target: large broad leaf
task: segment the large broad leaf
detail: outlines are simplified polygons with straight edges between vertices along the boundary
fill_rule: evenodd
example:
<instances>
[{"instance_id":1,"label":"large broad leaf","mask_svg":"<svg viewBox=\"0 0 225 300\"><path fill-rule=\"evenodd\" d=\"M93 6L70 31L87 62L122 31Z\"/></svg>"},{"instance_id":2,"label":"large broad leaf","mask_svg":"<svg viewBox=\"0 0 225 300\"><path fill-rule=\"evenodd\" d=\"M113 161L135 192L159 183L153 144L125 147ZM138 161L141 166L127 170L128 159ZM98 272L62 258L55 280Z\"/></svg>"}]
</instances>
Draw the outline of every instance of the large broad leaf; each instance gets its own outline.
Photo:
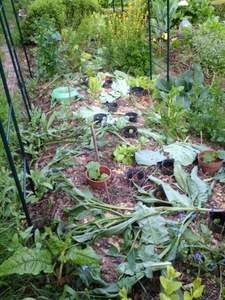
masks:
<instances>
[{"instance_id":1,"label":"large broad leaf","mask_svg":"<svg viewBox=\"0 0 225 300\"><path fill-rule=\"evenodd\" d=\"M177 182L181 189L187 194L191 200L192 205L198 207L205 206L205 204L209 198L211 194L211 188L197 176L197 166L192 169L191 175L186 173L182 168L180 164L176 162L174 164L174 174Z\"/></svg>"},{"instance_id":2,"label":"large broad leaf","mask_svg":"<svg viewBox=\"0 0 225 300\"><path fill-rule=\"evenodd\" d=\"M191 173L191 175L188 179L188 183L189 191L188 196L192 199L194 206L201 207L205 207L206 203L210 197L211 195L211 188L197 176L197 170L198 170L197 166L195 167L194 167Z\"/></svg>"},{"instance_id":3,"label":"large broad leaf","mask_svg":"<svg viewBox=\"0 0 225 300\"><path fill-rule=\"evenodd\" d=\"M180 163L181 164L185 166L192 164L196 157L196 152L192 150L187 148L184 145L176 143L174 144L173 144L163 147L163 151L169 153L169 157L172 159L174 159Z\"/></svg>"},{"instance_id":4,"label":"large broad leaf","mask_svg":"<svg viewBox=\"0 0 225 300\"><path fill-rule=\"evenodd\" d=\"M152 215L154 216L149 216L137 221L137 222L142 230L142 242L147 244L151 244L158 245L163 243L169 240L169 237L168 232L165 225L166 222L164 218L159 215ZM137 214L144 216L144 215L155 212L155 208L149 208L143 204L139 203L136 207L135 209Z\"/></svg>"},{"instance_id":5,"label":"large broad leaf","mask_svg":"<svg viewBox=\"0 0 225 300\"><path fill-rule=\"evenodd\" d=\"M202 71L201 67L196 64L193 64L192 66L194 70L194 79L199 81L199 83L202 83L204 80L204 75Z\"/></svg>"},{"instance_id":6,"label":"large broad leaf","mask_svg":"<svg viewBox=\"0 0 225 300\"><path fill-rule=\"evenodd\" d=\"M76 113L78 117L85 118L85 119L93 117L96 114L103 113L107 114L108 112L108 110L106 109L102 109L98 107L94 106L85 106L83 107L76 112L78 113Z\"/></svg>"},{"instance_id":7,"label":"large broad leaf","mask_svg":"<svg viewBox=\"0 0 225 300\"><path fill-rule=\"evenodd\" d=\"M149 150L144 150L142 151L138 150L135 154L135 158L136 162L140 165L144 165L148 166L155 165L159 162L167 158L160 152L156 152Z\"/></svg>"},{"instance_id":8,"label":"large broad leaf","mask_svg":"<svg viewBox=\"0 0 225 300\"><path fill-rule=\"evenodd\" d=\"M125 79L118 79L117 81L112 84L111 88L115 90L116 92L121 94L121 96L125 96L129 94L130 90L130 86L127 83Z\"/></svg>"},{"instance_id":9,"label":"large broad leaf","mask_svg":"<svg viewBox=\"0 0 225 300\"><path fill-rule=\"evenodd\" d=\"M0 276L4 276L14 274L31 274L36 275L40 273L42 271L46 273L52 273L54 268L54 265L52 265L51 253L49 251L45 250L22 248L11 257L2 263L0 267Z\"/></svg>"},{"instance_id":10,"label":"large broad leaf","mask_svg":"<svg viewBox=\"0 0 225 300\"><path fill-rule=\"evenodd\" d=\"M102 260L95 252L91 247L87 247L86 249L78 249L78 248L74 246L75 247L70 248L66 255L62 256L59 257L59 261L63 263L70 261L74 262L75 264L82 265L86 265L97 264L101 262Z\"/></svg>"},{"instance_id":11,"label":"large broad leaf","mask_svg":"<svg viewBox=\"0 0 225 300\"><path fill-rule=\"evenodd\" d=\"M147 138L151 138L158 142L160 142L166 140L166 136L157 132L153 132L149 129L145 128L138 128L138 134L146 136Z\"/></svg>"},{"instance_id":12,"label":"large broad leaf","mask_svg":"<svg viewBox=\"0 0 225 300\"><path fill-rule=\"evenodd\" d=\"M154 176L149 175L151 176L148 176L149 179L157 184L157 185L162 187L164 191L169 202L174 205L183 207L192 205L192 202L190 198L189 198L185 195L183 195L176 191L159 179L154 177Z\"/></svg>"}]
</instances>

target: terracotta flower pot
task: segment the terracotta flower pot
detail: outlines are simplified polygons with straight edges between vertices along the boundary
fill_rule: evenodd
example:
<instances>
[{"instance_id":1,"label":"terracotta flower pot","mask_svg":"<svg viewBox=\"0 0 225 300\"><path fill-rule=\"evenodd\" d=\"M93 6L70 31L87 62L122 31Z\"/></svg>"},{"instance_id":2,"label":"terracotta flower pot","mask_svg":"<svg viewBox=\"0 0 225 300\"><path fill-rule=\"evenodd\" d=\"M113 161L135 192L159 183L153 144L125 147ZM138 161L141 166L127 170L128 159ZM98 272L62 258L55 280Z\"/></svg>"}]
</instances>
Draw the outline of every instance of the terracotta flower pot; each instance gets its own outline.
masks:
<instances>
[{"instance_id":1,"label":"terracotta flower pot","mask_svg":"<svg viewBox=\"0 0 225 300\"><path fill-rule=\"evenodd\" d=\"M213 150L207 150L200 152L198 155L198 163L201 168L202 168L203 172L207 172L211 175L213 176L222 166L223 164L223 159L218 158L213 162L206 162L208 163L203 162L203 157L206 152L211 153L211 154L216 151Z\"/></svg>"},{"instance_id":2,"label":"terracotta flower pot","mask_svg":"<svg viewBox=\"0 0 225 300\"><path fill-rule=\"evenodd\" d=\"M105 187L104 182L104 181L97 181L93 180L88 177L88 171L87 169L85 175L89 183L93 189L101 189ZM104 173L108 175L108 177L105 181L106 183L108 185L111 178L112 174L111 170L105 166L101 165L99 169L101 175L102 174Z\"/></svg>"}]
</instances>

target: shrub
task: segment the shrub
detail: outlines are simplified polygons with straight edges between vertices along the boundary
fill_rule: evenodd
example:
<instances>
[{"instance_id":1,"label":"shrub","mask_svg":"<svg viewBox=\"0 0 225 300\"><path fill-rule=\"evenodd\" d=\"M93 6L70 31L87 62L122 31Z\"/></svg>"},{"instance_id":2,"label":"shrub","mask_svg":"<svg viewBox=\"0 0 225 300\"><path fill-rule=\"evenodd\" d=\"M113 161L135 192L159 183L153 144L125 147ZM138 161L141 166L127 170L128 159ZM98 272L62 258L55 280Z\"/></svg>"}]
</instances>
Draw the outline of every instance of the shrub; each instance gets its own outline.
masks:
<instances>
[{"instance_id":1,"label":"shrub","mask_svg":"<svg viewBox=\"0 0 225 300\"><path fill-rule=\"evenodd\" d=\"M144 38L146 31L145 23L147 18L143 18L145 9L146 8L144 4L143 0L134 0L133 4L128 3L128 9L122 14L118 13L114 13L110 16L108 20L107 32L105 36L105 45L107 49L104 53L104 55L107 60L107 66L111 69L119 68L123 71L133 73L136 75L144 75L149 68L149 47L148 42Z\"/></svg>"},{"instance_id":2,"label":"shrub","mask_svg":"<svg viewBox=\"0 0 225 300\"><path fill-rule=\"evenodd\" d=\"M78 41L80 45L87 44L89 44L94 41L95 44L98 44L95 46L101 45L104 43L106 35L107 35L107 26L106 22L107 16L99 14L100 13L94 13L90 16L87 16L83 18L77 30Z\"/></svg>"},{"instance_id":3,"label":"shrub","mask_svg":"<svg viewBox=\"0 0 225 300\"><path fill-rule=\"evenodd\" d=\"M39 22L35 21L38 29L38 32L33 40L37 45L37 47L34 54L36 58L36 64L39 68L35 72L37 76L41 75L44 79L48 79L53 77L54 73L58 71L60 66L60 61L61 63L60 57L58 43L61 39L60 35L49 18L42 17Z\"/></svg>"},{"instance_id":4,"label":"shrub","mask_svg":"<svg viewBox=\"0 0 225 300\"><path fill-rule=\"evenodd\" d=\"M66 10L66 14L68 21L72 26L76 28L81 22L82 18L86 15L89 15L93 13L94 12L98 12L100 7L99 8L98 0L63 0L64 5L65 3Z\"/></svg>"},{"instance_id":5,"label":"shrub","mask_svg":"<svg viewBox=\"0 0 225 300\"><path fill-rule=\"evenodd\" d=\"M198 54L201 61L206 68L211 71L218 73L224 74L225 66L225 28L223 24L219 23L217 19L213 19L208 21L201 26L199 32L192 38L193 45L195 49Z\"/></svg>"},{"instance_id":6,"label":"shrub","mask_svg":"<svg viewBox=\"0 0 225 300\"><path fill-rule=\"evenodd\" d=\"M173 23L175 24L179 24L183 19L185 16L190 21L192 25L205 22L208 18L208 17L212 15L214 11L214 7L210 5L210 1L208 0L190 0L192 1L188 1L188 6L179 6L177 11L174 17Z\"/></svg>"},{"instance_id":7,"label":"shrub","mask_svg":"<svg viewBox=\"0 0 225 300\"><path fill-rule=\"evenodd\" d=\"M213 3L212 4L215 9L215 14L219 16L222 21L225 17L225 2L223 2L216 0L218 1L213 1Z\"/></svg>"},{"instance_id":8,"label":"shrub","mask_svg":"<svg viewBox=\"0 0 225 300\"><path fill-rule=\"evenodd\" d=\"M35 23L35 21L39 21L41 17L46 16L54 20L56 28L60 31L64 26L65 24L66 16L65 11L65 7L61 0L57 1L53 0L34 0L28 8L27 16L25 20L22 24L23 33L24 39L27 42L31 42L32 35L33 37L37 31L37 23Z\"/></svg>"}]
</instances>

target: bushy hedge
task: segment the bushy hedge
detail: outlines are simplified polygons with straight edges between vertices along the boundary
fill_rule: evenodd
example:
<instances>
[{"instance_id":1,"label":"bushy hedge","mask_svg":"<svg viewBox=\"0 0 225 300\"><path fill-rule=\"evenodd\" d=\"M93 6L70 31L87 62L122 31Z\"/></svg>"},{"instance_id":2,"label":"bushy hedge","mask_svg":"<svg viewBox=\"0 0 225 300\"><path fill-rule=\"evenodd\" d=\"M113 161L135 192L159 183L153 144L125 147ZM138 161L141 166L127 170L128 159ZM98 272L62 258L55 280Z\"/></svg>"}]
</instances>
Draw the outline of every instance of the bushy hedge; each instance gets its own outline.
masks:
<instances>
[{"instance_id":1,"label":"bushy hedge","mask_svg":"<svg viewBox=\"0 0 225 300\"><path fill-rule=\"evenodd\" d=\"M38 0L34 0L28 7L28 13L26 18L22 25L23 32L24 38L26 42L30 42L36 31L37 27L34 21L39 21L40 17L47 16L54 20L56 28L60 32L62 28L68 25L73 26L74 29L79 25L82 19L86 15L91 14L95 11L99 11L99 5L98 0Z\"/></svg>"},{"instance_id":2,"label":"bushy hedge","mask_svg":"<svg viewBox=\"0 0 225 300\"><path fill-rule=\"evenodd\" d=\"M80 23L82 19L85 15L91 14L94 12L98 12L100 8L98 1L99 0L63 0L63 2L66 8L66 11L67 19L70 24L71 25L76 28Z\"/></svg>"},{"instance_id":3,"label":"bushy hedge","mask_svg":"<svg viewBox=\"0 0 225 300\"><path fill-rule=\"evenodd\" d=\"M35 34L37 30L37 25L35 21L39 21L41 17L45 16L45 15L49 17L54 20L56 28L60 31L65 25L66 15L65 5L63 4L62 0L54 1L56 0L35 0L29 5L28 10L27 16L25 20L22 25L23 33L24 38L26 42L31 42L32 38Z\"/></svg>"}]
</instances>

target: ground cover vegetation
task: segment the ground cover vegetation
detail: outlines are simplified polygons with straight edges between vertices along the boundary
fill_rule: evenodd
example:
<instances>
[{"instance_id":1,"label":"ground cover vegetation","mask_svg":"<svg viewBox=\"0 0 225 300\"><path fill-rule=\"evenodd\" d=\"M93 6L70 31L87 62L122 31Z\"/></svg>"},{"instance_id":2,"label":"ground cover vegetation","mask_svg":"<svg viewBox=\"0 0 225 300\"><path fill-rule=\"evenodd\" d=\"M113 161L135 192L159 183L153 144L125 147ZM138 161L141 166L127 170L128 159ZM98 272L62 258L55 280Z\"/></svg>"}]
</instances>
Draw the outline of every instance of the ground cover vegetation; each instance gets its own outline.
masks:
<instances>
[{"instance_id":1,"label":"ground cover vegetation","mask_svg":"<svg viewBox=\"0 0 225 300\"><path fill-rule=\"evenodd\" d=\"M124 13L111 10L112 2L108 0L77 1L23 0L16 3L16 7L27 14L21 24L28 47L34 78L26 78L27 88L32 101L31 123L23 109L15 107L20 131L31 169L31 177L35 185L35 195L27 186L27 204L34 226L28 227L11 172L6 162L4 150L0 144L1 189L0 262L0 299L101 299L224 299L225 253L223 215L215 220L214 224L221 224L219 233L214 231L209 216L224 208L224 194L225 170L223 166L214 176L203 172L197 162L198 152L208 149L218 150L224 160L225 147L224 44L224 29L225 13L223 5L198 0L188 1L188 5L182 6L176 1L171 1L170 18L171 75L169 81L165 80L160 70L155 66L153 79L149 78L149 46L147 1L140 0L124 1ZM152 34L153 59L165 67L167 35L154 28ZM98 154L100 165L107 165L113 173L107 188L96 190L89 187L85 176L86 166L95 178L109 178L99 172ZM161 0L151 0L152 21L156 27L166 27L166 3ZM16 134L12 127L10 148L15 159L19 178L22 183L23 173ZM173 159L172 175L161 174L161 162L168 158ZM184 38L178 38L178 27L185 16L193 26L182 30ZM51 97L52 90L62 86L67 87L64 98ZM0 115L6 127L7 108L3 95L0 99L2 106ZM133 138L126 138L123 127L130 126L128 133L134 134L133 124L138 128L138 134ZM134 86L145 88L144 94L139 99L130 89ZM118 112L110 112L104 105L110 102L119 104ZM126 113L137 112L138 118L137 123L132 123ZM125 178L125 173L132 168L138 170L129 181ZM160 197L152 192L160 186L166 196ZM95 114L104 114L103 121L94 121ZM108 76L112 81L111 86L105 86ZM146 172L140 184L139 173ZM15 94L13 98L18 99L20 95ZM115 1L117 7L122 3Z\"/></svg>"}]
</instances>

